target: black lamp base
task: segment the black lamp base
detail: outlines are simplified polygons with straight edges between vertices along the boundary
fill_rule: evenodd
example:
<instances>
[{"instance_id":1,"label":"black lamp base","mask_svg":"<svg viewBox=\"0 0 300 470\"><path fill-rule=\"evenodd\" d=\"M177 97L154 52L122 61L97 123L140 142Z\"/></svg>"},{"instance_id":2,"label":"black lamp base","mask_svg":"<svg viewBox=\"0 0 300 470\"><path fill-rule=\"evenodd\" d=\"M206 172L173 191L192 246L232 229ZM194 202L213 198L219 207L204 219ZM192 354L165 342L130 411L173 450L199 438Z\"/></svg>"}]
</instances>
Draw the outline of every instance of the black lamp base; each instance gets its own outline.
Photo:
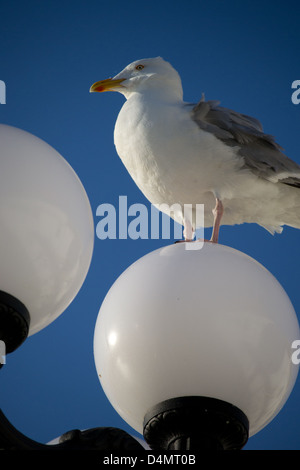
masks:
<instances>
[{"instance_id":1,"label":"black lamp base","mask_svg":"<svg viewBox=\"0 0 300 470\"><path fill-rule=\"evenodd\" d=\"M144 420L144 438L152 450L192 450L196 451L205 450L240 450L246 443L248 439L249 425L248 419L240 409L224 401L210 397L187 396L167 400L160 403L149 410L146 414Z\"/></svg>"},{"instance_id":2,"label":"black lamp base","mask_svg":"<svg viewBox=\"0 0 300 470\"><path fill-rule=\"evenodd\" d=\"M29 313L25 306L16 298L6 292L0 291L0 339L5 343L6 353L10 353L17 349L25 340L29 334L30 317Z\"/></svg>"}]
</instances>

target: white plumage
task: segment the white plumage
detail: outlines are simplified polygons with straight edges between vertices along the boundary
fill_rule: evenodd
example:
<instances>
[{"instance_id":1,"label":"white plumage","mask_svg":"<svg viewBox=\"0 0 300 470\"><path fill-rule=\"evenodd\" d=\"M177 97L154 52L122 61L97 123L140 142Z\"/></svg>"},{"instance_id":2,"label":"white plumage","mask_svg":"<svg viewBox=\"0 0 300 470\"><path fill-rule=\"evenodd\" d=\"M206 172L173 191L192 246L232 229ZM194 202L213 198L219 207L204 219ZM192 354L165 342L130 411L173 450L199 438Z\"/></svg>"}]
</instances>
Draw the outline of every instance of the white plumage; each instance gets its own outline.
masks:
<instances>
[{"instance_id":1,"label":"white plumage","mask_svg":"<svg viewBox=\"0 0 300 470\"><path fill-rule=\"evenodd\" d=\"M95 82L90 91L118 91L127 98L117 118L114 134L116 150L132 178L151 203L155 205L168 204L166 206L190 204L204 204L205 227L214 226L212 241L217 242L220 223L225 224L257 223L271 232L281 232L284 224L300 228L300 167L282 153L281 149L271 136L264 134L260 123L255 119L219 106L219 102L201 100L197 105L184 102L180 76L169 63L159 57L134 61L112 79ZM185 239L191 239L194 230L195 214L191 220L182 220L183 209L173 214L175 220L185 226Z\"/></svg>"}]
</instances>

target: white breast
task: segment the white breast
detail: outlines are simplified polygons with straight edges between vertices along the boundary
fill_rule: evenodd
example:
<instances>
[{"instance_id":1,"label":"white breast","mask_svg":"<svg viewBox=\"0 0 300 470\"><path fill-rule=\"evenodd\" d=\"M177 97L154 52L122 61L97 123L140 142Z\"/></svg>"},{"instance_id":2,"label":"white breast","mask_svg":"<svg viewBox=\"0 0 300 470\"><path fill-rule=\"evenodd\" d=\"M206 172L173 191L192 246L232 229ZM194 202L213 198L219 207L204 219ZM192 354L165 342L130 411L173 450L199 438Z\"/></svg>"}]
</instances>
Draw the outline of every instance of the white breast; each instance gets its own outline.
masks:
<instances>
[{"instance_id":1,"label":"white breast","mask_svg":"<svg viewBox=\"0 0 300 470\"><path fill-rule=\"evenodd\" d=\"M200 129L190 116L188 107L181 103L168 103L136 93L127 100L120 112L116 123L114 136L117 152L134 181L149 201L155 205L166 204L170 206L174 204L204 204L205 214L205 226L212 225L212 210L215 204L215 195L222 199L225 205L224 223L241 223L245 221L251 222L253 217L259 217L257 211L262 202L260 191L265 192L267 183L260 185L257 178L248 170L241 170L243 159L237 156L237 148L228 147L213 135ZM278 192L273 184L268 190ZM180 215L173 218L181 223ZM244 203L245 197L248 202Z\"/></svg>"},{"instance_id":2,"label":"white breast","mask_svg":"<svg viewBox=\"0 0 300 470\"><path fill-rule=\"evenodd\" d=\"M163 103L156 101L148 102L144 96L136 94L127 101L121 110L116 123L114 137L117 151L124 164L132 177L143 192L161 192L159 188L168 195L175 192L174 197L182 199L195 193L195 187L199 192L208 191L214 188L216 175L215 174L216 165L222 166L223 172L229 164L231 168L237 164L237 160L231 148L228 148L211 134L204 132L191 120L188 109L182 105Z\"/></svg>"}]
</instances>

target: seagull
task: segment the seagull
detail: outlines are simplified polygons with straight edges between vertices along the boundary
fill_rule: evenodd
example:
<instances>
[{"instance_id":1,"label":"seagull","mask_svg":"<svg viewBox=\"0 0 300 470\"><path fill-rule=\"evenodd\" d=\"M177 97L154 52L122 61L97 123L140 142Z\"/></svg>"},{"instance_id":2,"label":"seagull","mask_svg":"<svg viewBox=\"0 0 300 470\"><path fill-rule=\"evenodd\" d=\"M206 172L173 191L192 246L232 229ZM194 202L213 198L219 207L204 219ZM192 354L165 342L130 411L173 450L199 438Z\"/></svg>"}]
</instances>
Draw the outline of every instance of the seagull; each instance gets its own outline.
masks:
<instances>
[{"instance_id":1,"label":"seagull","mask_svg":"<svg viewBox=\"0 0 300 470\"><path fill-rule=\"evenodd\" d=\"M125 96L126 100L118 115L114 131L114 143L118 154L135 183L150 202L159 208L174 208L170 216L184 227L183 235L185 241L193 240L197 224L197 211L200 204L204 209L204 227L212 227L211 242L218 243L220 226L248 223L256 223L272 233L281 233L284 225L300 228L300 166L285 155L272 136L264 133L261 123L257 119L220 106L220 102L213 100L206 101L203 94L198 103L184 102L181 78L171 64L160 57L135 60L114 77L95 82L89 92L117 91ZM186 204L193 208L186 217L184 209Z\"/></svg>"}]
</instances>

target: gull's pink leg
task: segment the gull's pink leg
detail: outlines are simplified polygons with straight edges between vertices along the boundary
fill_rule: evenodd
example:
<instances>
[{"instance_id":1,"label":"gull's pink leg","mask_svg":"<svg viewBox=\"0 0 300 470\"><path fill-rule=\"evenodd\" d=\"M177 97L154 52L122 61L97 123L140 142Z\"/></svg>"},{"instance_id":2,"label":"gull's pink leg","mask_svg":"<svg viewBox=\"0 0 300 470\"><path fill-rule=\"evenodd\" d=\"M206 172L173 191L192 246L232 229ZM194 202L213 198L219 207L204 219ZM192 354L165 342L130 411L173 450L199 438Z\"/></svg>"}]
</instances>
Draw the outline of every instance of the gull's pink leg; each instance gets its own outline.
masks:
<instances>
[{"instance_id":1,"label":"gull's pink leg","mask_svg":"<svg viewBox=\"0 0 300 470\"><path fill-rule=\"evenodd\" d=\"M213 210L214 219L213 226L212 236L210 241L214 243L218 243L219 232L221 219L224 211L224 208L222 203L220 199L216 198L216 205L214 209Z\"/></svg>"}]
</instances>

